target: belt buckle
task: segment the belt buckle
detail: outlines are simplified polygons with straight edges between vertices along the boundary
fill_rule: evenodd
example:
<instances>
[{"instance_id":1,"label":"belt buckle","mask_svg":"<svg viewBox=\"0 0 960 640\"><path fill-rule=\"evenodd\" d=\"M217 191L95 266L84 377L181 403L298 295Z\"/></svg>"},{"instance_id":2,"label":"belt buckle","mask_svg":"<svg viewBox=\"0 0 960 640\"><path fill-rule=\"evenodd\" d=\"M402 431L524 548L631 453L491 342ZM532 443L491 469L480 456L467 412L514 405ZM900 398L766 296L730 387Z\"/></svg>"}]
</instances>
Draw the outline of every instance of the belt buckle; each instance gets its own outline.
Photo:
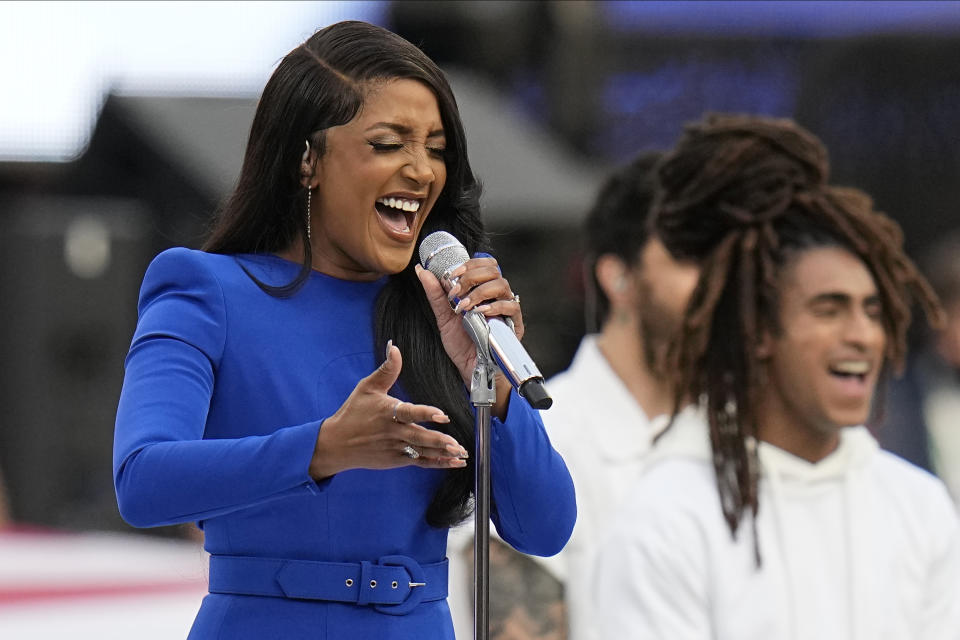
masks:
<instances>
[{"instance_id":1,"label":"belt buckle","mask_svg":"<svg viewBox=\"0 0 960 640\"><path fill-rule=\"evenodd\" d=\"M409 575L409 594L405 600L397 604L376 604L373 608L380 612L391 615L404 615L410 612L421 603L424 597L424 588L426 584L425 575L421 566L416 560L407 556L397 555L380 557L378 564L384 566L395 566L404 568Z\"/></svg>"}]
</instances>

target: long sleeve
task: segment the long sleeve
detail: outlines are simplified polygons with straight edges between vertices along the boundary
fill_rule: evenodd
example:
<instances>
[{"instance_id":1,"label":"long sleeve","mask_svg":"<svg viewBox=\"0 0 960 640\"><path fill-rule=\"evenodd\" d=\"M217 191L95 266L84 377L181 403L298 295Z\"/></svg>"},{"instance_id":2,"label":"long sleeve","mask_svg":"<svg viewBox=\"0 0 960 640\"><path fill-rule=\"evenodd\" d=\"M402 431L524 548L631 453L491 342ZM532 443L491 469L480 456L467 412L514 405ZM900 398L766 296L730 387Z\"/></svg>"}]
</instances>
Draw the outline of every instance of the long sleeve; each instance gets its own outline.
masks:
<instances>
[{"instance_id":1,"label":"long sleeve","mask_svg":"<svg viewBox=\"0 0 960 640\"><path fill-rule=\"evenodd\" d=\"M491 516L500 536L519 551L533 555L548 556L558 553L570 537L576 518L576 503L573 482L562 458L552 447L537 411L531 408L514 390L511 395L505 421L493 419L491 426L491 477L493 504Z\"/></svg>"},{"instance_id":2,"label":"long sleeve","mask_svg":"<svg viewBox=\"0 0 960 640\"><path fill-rule=\"evenodd\" d=\"M125 376L116 419L114 450L114 479L121 515L133 526L153 526L208 518L282 497L319 490L307 471L321 421L277 429L267 435L222 439L203 439L208 413L229 325L220 284L195 252L177 249L161 253L148 268L140 294L138 324L125 365Z\"/></svg>"}]
</instances>

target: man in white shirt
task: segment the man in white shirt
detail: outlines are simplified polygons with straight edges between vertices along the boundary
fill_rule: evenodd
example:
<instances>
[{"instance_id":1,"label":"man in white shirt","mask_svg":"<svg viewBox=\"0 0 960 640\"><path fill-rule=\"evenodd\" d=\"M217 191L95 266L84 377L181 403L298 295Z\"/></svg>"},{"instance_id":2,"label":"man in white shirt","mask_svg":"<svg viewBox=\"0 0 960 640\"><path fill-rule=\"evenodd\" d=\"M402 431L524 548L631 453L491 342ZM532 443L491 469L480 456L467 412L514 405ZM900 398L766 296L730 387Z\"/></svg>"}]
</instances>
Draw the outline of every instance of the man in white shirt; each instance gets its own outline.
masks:
<instances>
[{"instance_id":1,"label":"man in white shirt","mask_svg":"<svg viewBox=\"0 0 960 640\"><path fill-rule=\"evenodd\" d=\"M672 413L675 392L665 369L667 349L699 273L695 262L675 260L649 231L648 211L655 193L654 167L661 154L644 154L609 179L587 219L585 229L588 245L585 267L588 295L588 318L601 329L584 337L569 368L547 383L556 403L541 415L553 445L564 458L576 486L578 516L574 531L564 550L554 558L539 559L564 585L570 640L599 640L589 581L593 546L630 492L657 430L655 417Z\"/></svg>"},{"instance_id":2,"label":"man in white shirt","mask_svg":"<svg viewBox=\"0 0 960 640\"><path fill-rule=\"evenodd\" d=\"M902 363L911 301L919 300L934 319L940 310L928 286L902 250L900 230L860 192L827 184L827 152L815 137L788 120L715 115L691 126L658 170L661 190L654 212L657 234L673 254L703 261L703 273L686 311L674 358L680 391L701 402L679 413L648 456L642 476L600 550L591 583L601 637L683 640L960 639L960 523L941 481L880 448L864 427L876 382L887 363Z\"/></svg>"},{"instance_id":3,"label":"man in white shirt","mask_svg":"<svg viewBox=\"0 0 960 640\"><path fill-rule=\"evenodd\" d=\"M575 483L579 516L570 540L562 552L552 558L526 557L491 539L490 612L492 640L597 639L589 582L591 551L599 535L629 493L656 430L653 418L673 412L673 388L664 369L666 350L699 272L694 262L674 260L655 236L650 236L648 213L655 194L654 169L661 153L643 153L608 178L584 224L588 329L569 368L546 383L555 403L541 414L554 447L562 454ZM451 608L466 634L466 612L469 606L462 594L464 581L456 579L451 590ZM470 529L462 528L451 533L451 548L458 547ZM464 553L456 561L457 568L470 565Z\"/></svg>"}]
</instances>

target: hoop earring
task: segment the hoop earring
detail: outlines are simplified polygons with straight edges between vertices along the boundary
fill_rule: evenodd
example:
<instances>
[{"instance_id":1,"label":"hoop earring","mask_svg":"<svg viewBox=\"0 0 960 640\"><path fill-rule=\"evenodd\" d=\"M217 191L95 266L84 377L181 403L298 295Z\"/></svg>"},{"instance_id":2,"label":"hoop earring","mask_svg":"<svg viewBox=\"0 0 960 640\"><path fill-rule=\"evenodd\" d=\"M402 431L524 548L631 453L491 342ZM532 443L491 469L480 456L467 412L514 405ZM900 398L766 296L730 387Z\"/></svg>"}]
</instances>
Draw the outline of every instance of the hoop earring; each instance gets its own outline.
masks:
<instances>
[{"instance_id":1,"label":"hoop earring","mask_svg":"<svg viewBox=\"0 0 960 640\"><path fill-rule=\"evenodd\" d=\"M312 191L308 185L307 201L306 218L306 228L308 239L308 243L311 239L311 217Z\"/></svg>"}]
</instances>

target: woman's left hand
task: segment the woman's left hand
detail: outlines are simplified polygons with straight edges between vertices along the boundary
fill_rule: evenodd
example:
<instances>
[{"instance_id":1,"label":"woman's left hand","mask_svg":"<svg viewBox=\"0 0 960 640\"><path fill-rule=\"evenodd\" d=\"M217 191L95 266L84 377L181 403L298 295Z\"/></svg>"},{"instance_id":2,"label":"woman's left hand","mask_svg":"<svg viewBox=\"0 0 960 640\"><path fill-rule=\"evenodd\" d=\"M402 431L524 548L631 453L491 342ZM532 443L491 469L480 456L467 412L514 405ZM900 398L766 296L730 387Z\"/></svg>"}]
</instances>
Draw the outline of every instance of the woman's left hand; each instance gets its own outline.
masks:
<instances>
[{"instance_id":1,"label":"woman's left hand","mask_svg":"<svg viewBox=\"0 0 960 640\"><path fill-rule=\"evenodd\" d=\"M487 317L503 317L512 320L517 338L521 339L524 333L523 318L519 300L498 268L496 260L491 257L471 258L452 272L451 277L460 279L449 292L445 292L439 280L430 272L417 265L415 269L436 318L441 338L448 356L458 369L465 385L469 388L476 361L476 347L461 325L461 314L474 308ZM511 385L499 370L496 377L497 401L491 412L501 419L505 416ZM460 298L459 306L456 311L450 306L453 298Z\"/></svg>"}]
</instances>

